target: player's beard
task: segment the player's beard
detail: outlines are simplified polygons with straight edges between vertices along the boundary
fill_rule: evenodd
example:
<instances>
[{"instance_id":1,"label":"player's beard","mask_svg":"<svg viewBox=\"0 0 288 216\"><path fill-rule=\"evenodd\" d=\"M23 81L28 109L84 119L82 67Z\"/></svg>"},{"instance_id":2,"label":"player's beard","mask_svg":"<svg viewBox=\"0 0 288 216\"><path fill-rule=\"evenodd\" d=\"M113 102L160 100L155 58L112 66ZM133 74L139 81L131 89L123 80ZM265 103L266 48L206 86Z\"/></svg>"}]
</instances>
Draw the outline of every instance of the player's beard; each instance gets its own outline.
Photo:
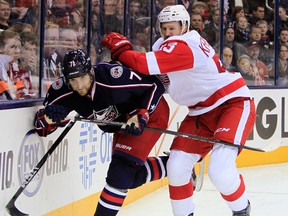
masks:
<instances>
[{"instance_id":1,"label":"player's beard","mask_svg":"<svg viewBox=\"0 0 288 216\"><path fill-rule=\"evenodd\" d=\"M79 90L75 91L81 96L87 96L87 95L89 92L91 88L91 84L90 87L89 87Z\"/></svg>"}]
</instances>

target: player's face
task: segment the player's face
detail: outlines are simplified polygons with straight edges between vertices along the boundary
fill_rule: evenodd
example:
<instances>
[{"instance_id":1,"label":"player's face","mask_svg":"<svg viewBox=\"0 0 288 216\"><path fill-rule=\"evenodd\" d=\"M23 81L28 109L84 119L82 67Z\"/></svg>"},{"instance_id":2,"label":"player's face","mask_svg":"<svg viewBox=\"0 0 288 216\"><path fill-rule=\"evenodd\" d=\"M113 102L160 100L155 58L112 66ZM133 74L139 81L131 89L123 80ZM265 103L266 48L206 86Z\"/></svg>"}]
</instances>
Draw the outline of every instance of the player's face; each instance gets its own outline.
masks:
<instances>
[{"instance_id":1,"label":"player's face","mask_svg":"<svg viewBox=\"0 0 288 216\"><path fill-rule=\"evenodd\" d=\"M164 40L165 40L171 36L174 36L181 35L181 31L182 29L179 22L175 21L171 22L167 22L161 23L161 32L163 36Z\"/></svg>"},{"instance_id":2,"label":"player's face","mask_svg":"<svg viewBox=\"0 0 288 216\"><path fill-rule=\"evenodd\" d=\"M91 76L88 74L86 74L83 76L69 79L69 83L72 89L76 92L81 96L86 96L88 93L91 87L92 83Z\"/></svg>"}]
</instances>

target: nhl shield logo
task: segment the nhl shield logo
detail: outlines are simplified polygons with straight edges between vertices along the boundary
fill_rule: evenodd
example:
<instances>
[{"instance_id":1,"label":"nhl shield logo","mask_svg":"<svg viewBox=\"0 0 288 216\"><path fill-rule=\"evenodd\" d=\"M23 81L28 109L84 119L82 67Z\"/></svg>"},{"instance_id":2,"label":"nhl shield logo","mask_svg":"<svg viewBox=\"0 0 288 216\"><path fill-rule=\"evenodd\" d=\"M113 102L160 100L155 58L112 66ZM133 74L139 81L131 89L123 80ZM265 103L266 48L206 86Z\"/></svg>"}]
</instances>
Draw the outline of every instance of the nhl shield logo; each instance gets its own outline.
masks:
<instances>
[{"instance_id":1,"label":"nhl shield logo","mask_svg":"<svg viewBox=\"0 0 288 216\"><path fill-rule=\"evenodd\" d=\"M113 78L117 78L121 77L121 76L123 73L123 68L121 66L117 66L115 67L114 67L110 69L110 73Z\"/></svg>"}]
</instances>

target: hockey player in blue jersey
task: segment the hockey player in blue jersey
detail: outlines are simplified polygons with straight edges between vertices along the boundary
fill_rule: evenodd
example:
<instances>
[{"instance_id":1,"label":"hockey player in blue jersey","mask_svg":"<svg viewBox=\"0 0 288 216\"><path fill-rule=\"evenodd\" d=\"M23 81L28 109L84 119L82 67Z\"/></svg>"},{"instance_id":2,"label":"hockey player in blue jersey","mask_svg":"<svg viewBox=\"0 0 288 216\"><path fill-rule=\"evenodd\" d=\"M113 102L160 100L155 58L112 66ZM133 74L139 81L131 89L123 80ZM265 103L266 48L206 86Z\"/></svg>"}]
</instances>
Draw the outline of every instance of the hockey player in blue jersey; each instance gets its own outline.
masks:
<instances>
[{"instance_id":1,"label":"hockey player in blue jersey","mask_svg":"<svg viewBox=\"0 0 288 216\"><path fill-rule=\"evenodd\" d=\"M40 136L46 136L54 131L59 127L65 126L69 121L65 119L71 111L75 111L82 116L86 118L96 118L98 120L126 122L123 126L99 125L101 130L114 133L113 141L112 158L107 173L106 184L101 194L94 216L113 216L117 214L121 207L127 194L128 189L136 188L147 182L160 179L166 177L166 168L167 156L153 157L148 156L161 134L142 129L146 126L154 127L163 129L167 128L169 116L169 108L167 103L162 95L165 90L163 85L157 76L147 76L139 74L119 64L104 62L92 67L89 57L82 50L78 49L67 53L64 58L63 65L63 71L64 77L61 77L51 85L44 101L44 107L37 112L35 120L35 128ZM54 121L49 123L48 118Z\"/></svg>"}]
</instances>

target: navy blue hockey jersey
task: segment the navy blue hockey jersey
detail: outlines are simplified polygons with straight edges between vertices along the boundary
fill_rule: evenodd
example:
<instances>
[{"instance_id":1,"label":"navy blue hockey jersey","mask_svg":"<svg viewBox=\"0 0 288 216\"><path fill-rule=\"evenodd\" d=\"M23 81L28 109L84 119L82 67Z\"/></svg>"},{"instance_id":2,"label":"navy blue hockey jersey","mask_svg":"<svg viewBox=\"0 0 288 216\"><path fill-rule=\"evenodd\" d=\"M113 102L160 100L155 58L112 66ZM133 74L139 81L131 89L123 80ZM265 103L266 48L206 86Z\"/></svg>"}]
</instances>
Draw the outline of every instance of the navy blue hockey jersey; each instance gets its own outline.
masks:
<instances>
[{"instance_id":1,"label":"navy blue hockey jersey","mask_svg":"<svg viewBox=\"0 0 288 216\"><path fill-rule=\"evenodd\" d=\"M51 104L58 104L64 106L70 111L74 110L82 116L87 118L93 116L100 120L126 122L127 120L127 114L136 109L147 109L150 114L154 111L165 90L163 85L157 76L146 76L133 71L126 67L112 62L103 62L93 67L95 80L88 95L84 97L79 95L66 85L64 78L60 78L50 86L44 102L44 106ZM120 127L106 126L99 126L103 131L110 132L114 132L120 129Z\"/></svg>"}]
</instances>

